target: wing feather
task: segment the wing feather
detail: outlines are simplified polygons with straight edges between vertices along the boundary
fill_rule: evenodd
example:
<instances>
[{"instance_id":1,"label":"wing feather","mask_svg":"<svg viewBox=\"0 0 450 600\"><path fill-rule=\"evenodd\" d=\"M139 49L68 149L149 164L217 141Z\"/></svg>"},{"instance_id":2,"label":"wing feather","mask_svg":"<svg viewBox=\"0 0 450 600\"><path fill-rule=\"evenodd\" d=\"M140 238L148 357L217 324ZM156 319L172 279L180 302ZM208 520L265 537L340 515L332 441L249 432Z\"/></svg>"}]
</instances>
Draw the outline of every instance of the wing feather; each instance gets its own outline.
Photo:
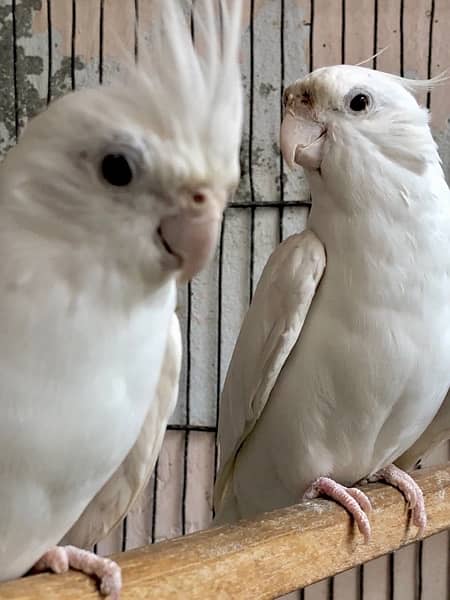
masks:
<instances>
[{"instance_id":1,"label":"wing feather","mask_svg":"<svg viewBox=\"0 0 450 600\"><path fill-rule=\"evenodd\" d=\"M253 300L244 320L229 367L221 398L218 433L220 456L220 467L215 487L214 502L216 513L220 511L225 502L228 488L237 454L245 439L250 435L267 403L281 370L298 339L326 264L325 249L320 241L312 231L307 230L288 238L274 251L264 269L254 294Z\"/></svg>"}]
</instances>

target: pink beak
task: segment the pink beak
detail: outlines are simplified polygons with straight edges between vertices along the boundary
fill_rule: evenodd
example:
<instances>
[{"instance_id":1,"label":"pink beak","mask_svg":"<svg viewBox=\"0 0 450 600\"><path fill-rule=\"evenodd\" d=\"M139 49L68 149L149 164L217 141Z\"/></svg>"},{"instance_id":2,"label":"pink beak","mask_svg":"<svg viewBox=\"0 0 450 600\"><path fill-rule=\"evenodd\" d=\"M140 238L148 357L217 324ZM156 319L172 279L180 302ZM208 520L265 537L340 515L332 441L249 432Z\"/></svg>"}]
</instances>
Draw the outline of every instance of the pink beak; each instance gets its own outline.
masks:
<instances>
[{"instance_id":1,"label":"pink beak","mask_svg":"<svg viewBox=\"0 0 450 600\"><path fill-rule=\"evenodd\" d=\"M311 110L302 106L297 106L294 97L287 101L292 105L288 105L281 127L280 138L280 145L284 160L292 169L296 163L308 170L315 170L320 168L323 152L323 146L325 139L325 130L323 126L312 118Z\"/></svg>"},{"instance_id":2,"label":"pink beak","mask_svg":"<svg viewBox=\"0 0 450 600\"><path fill-rule=\"evenodd\" d=\"M185 282L189 280L205 267L214 254L219 234L222 217L226 202L225 193L214 192L202 189L193 194L179 214L168 217L162 220L160 226L162 237L174 254L180 258L181 262L180 280Z\"/></svg>"}]
</instances>

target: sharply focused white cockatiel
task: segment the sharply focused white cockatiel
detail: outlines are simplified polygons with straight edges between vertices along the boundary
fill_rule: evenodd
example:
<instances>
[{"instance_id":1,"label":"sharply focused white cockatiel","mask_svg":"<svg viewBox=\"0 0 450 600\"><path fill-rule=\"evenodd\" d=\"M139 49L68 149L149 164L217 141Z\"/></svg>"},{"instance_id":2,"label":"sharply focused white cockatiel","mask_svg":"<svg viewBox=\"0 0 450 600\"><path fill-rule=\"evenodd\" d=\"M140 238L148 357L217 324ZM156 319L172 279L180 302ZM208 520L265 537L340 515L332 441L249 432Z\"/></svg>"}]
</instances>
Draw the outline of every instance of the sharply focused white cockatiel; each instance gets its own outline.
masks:
<instances>
[{"instance_id":1,"label":"sharply focused white cockatiel","mask_svg":"<svg viewBox=\"0 0 450 600\"><path fill-rule=\"evenodd\" d=\"M61 571L70 566L95 574L102 580L101 591L119 596L120 570L115 563L71 546L55 548L62 537L88 546L106 534L125 514L153 468L168 419L176 401L181 351L180 331L175 312L177 278L188 279L198 272L213 253L227 196L238 182L242 110L242 95L238 57L240 34L240 2L223 3L219 22L208 0L201 7L202 56L195 51L179 0L159 2L162 22L152 39L152 52L138 69L131 68L127 83L73 93L58 101L31 122L18 144L8 155L0 169L0 515L0 581L21 576L31 568Z\"/></svg>"},{"instance_id":2,"label":"sharply focused white cockatiel","mask_svg":"<svg viewBox=\"0 0 450 600\"><path fill-rule=\"evenodd\" d=\"M224 385L219 418L220 469L215 490L216 523L229 521L325 494L337 500L352 513L366 539L370 537L369 500L358 488L345 488L365 478L387 481L403 491L413 511L413 522L421 529L425 528L426 516L422 492L409 475L393 465L429 428L410 457L403 458L403 465L412 466L426 446L443 439L450 431L450 409L446 404L430 427L450 387L450 194L441 169L439 156L429 128L428 112L418 105L411 92L432 87L436 81L413 81L360 67L343 65L318 69L285 90L285 113L281 130L281 147L286 162L304 167L312 194L312 207L306 231L288 238L272 254L263 272L241 330Z\"/></svg>"}]
</instances>

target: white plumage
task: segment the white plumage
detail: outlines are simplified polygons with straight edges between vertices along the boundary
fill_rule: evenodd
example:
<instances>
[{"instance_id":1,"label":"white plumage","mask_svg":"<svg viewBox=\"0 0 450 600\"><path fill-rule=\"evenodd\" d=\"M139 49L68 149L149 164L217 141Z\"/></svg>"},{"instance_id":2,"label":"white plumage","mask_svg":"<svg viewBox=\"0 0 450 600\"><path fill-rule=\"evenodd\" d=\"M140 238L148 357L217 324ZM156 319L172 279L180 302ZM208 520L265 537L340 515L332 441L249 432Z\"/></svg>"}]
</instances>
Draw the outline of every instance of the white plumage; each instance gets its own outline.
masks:
<instances>
[{"instance_id":1,"label":"white plumage","mask_svg":"<svg viewBox=\"0 0 450 600\"><path fill-rule=\"evenodd\" d=\"M84 548L89 548L102 539L116 526L129 511L140 493L145 487L152 473L162 444L167 422L172 414L178 398L179 378L181 367L182 345L180 328L177 316L173 314L172 318L167 345L156 391L138 438L121 465L94 498L74 525L62 540L61 544L71 544Z\"/></svg>"},{"instance_id":2,"label":"white plumage","mask_svg":"<svg viewBox=\"0 0 450 600\"><path fill-rule=\"evenodd\" d=\"M162 17L161 29L154 32L152 53L138 69L130 67L128 81L111 87L73 93L55 103L33 120L0 169L0 370L0 581L20 576L70 531L69 539L82 545L94 543L125 515L140 488L149 477L161 445L164 429L176 401L181 352L179 326L175 315L176 277L189 278L202 268L214 250L223 208L239 177L239 150L242 116L242 93L237 55L240 35L240 1L230 10L222 5L222 36L209 2L203 3L204 53L197 55L177 1L160 2ZM103 584L102 592L118 593L118 579Z\"/></svg>"},{"instance_id":3,"label":"white plumage","mask_svg":"<svg viewBox=\"0 0 450 600\"><path fill-rule=\"evenodd\" d=\"M428 113L419 106L409 91L432 86L435 82L416 82L359 67L337 66L320 69L286 89L281 144L286 161L304 165L311 190L312 206L306 232L287 239L274 252L264 270L240 333L224 385L219 418L220 469L215 491L216 522L223 522L298 502L305 493L312 498L318 488L310 487L319 477L329 477L346 486L373 475L396 460L417 441L440 408L450 385L450 195L428 124ZM425 522L420 490L413 493L417 506L415 522L422 528ZM378 474L382 478L398 479L398 471ZM358 523L368 538L369 526L360 519Z\"/></svg>"}]
</instances>

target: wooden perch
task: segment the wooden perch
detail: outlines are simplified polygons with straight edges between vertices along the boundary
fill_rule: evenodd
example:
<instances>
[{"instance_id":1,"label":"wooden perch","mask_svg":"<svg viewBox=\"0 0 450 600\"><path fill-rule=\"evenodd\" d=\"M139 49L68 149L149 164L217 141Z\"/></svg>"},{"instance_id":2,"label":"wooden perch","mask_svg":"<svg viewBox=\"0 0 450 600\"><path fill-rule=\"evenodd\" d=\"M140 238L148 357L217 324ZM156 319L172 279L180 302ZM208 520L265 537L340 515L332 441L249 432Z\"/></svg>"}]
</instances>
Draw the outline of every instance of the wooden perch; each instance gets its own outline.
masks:
<instances>
[{"instance_id":1,"label":"wooden perch","mask_svg":"<svg viewBox=\"0 0 450 600\"><path fill-rule=\"evenodd\" d=\"M265 514L253 520L243 521L236 525L219 527L114 556L122 566L124 585L121 600L170 599L272 598L312 583L392 551L415 540L416 528L408 524L408 517L403 496L391 487L378 483L363 487L372 501L373 510L370 516L373 531L371 543L366 546L345 510L326 500L313 501ZM93 580L79 573L71 572L64 575L49 574L27 577L0 585L0 599L11 600L28 600L40 598L47 600L96 600L100 598ZM424 492L428 521L424 538L450 527L450 465L415 471L414 476Z\"/></svg>"}]
</instances>

